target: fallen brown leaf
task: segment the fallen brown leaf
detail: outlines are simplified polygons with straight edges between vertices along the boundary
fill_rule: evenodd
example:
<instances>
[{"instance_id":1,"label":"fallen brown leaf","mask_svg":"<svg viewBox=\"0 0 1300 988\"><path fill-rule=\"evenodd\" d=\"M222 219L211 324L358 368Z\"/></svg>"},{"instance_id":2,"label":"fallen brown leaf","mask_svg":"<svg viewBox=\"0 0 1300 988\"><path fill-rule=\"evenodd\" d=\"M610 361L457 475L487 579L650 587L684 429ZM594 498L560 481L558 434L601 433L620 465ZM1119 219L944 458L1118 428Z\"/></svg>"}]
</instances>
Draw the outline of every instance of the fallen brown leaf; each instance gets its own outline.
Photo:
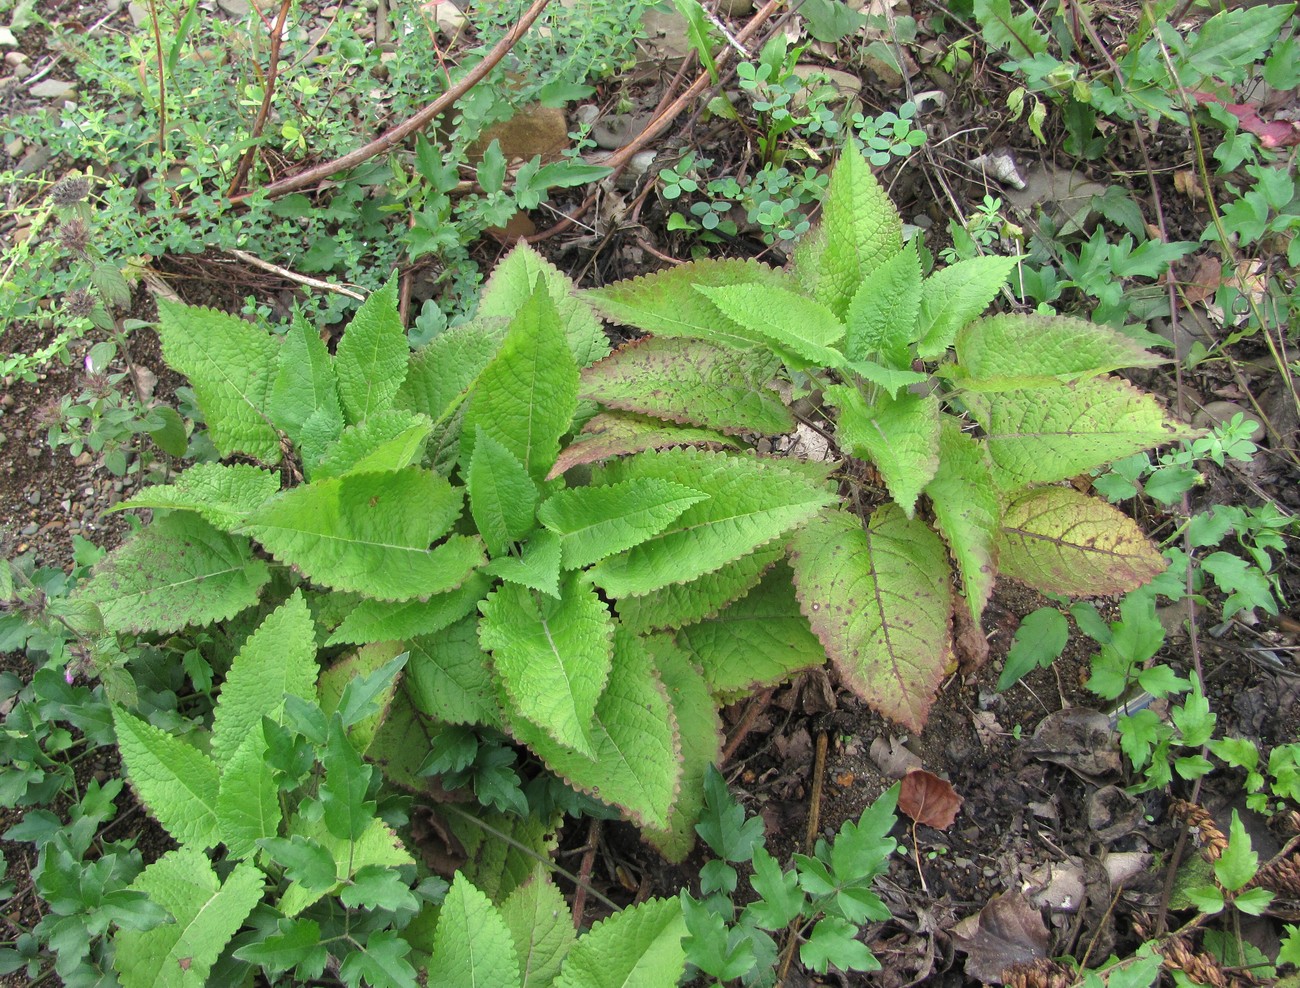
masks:
<instances>
[{"instance_id":1,"label":"fallen brown leaf","mask_svg":"<svg viewBox=\"0 0 1300 988\"><path fill-rule=\"evenodd\" d=\"M986 983L1003 984L1003 972L1014 965L1046 957L1048 953L1048 931L1039 912L1018 892L1009 892L990 899L978 914L966 918L951 929L958 949L968 953L965 969L967 976Z\"/></svg>"},{"instance_id":2,"label":"fallen brown leaf","mask_svg":"<svg viewBox=\"0 0 1300 988\"><path fill-rule=\"evenodd\" d=\"M902 780L898 802L898 809L919 824L943 830L952 825L964 801L948 782L925 770L917 769L908 773Z\"/></svg>"}]
</instances>

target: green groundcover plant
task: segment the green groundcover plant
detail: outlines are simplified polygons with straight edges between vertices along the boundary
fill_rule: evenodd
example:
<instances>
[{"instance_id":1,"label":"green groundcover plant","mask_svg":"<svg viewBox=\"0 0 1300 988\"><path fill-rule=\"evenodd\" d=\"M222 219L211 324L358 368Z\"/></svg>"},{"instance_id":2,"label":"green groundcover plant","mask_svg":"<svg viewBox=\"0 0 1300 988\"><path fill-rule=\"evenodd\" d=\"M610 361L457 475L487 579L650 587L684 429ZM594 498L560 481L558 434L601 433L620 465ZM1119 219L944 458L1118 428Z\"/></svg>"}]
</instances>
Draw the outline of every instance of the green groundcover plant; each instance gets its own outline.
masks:
<instances>
[{"instance_id":1,"label":"green groundcover plant","mask_svg":"<svg viewBox=\"0 0 1300 988\"><path fill-rule=\"evenodd\" d=\"M201 979L230 940L235 958L273 971L335 963L349 982L409 984L411 963L472 964L457 929L486 923L506 937L510 908L550 911L559 893L531 873L555 818L491 816L490 831L457 833L481 863L444 890L404 846L390 792L437 799L443 788L430 771L466 767L446 754L448 732L469 727L514 739L568 785L618 810L670 859L682 860L693 845L709 766L719 760L719 703L831 659L848 685L889 718L919 730L953 657L951 624L958 605L977 621L999 571L1054 593L1090 595L1130 590L1159 573L1164 559L1120 511L1058 482L1188 433L1112 370L1157 362L1121 335L1077 320L1011 315L977 318L1008 275L1010 259L971 259L923 278L915 248L901 244L901 222L859 153L848 149L831 177L822 227L801 244L790 272L741 261L703 261L583 294L528 247L517 247L492 275L475 318L412 352L396 309L396 282L371 296L330 354L316 329L299 319L279 338L266 326L210 310L160 302L159 332L166 362L189 378L221 462L200 464L122 505L155 510L154 519L99 564L73 597L95 642L127 774L147 808L182 846L142 872L132 887L178 922L119 934L151 945L118 951L119 964ZM132 646L208 626L235 642L212 717L151 720L132 673ZM813 408L811 424L834 438L845 464L756 455L757 440L795 430L794 406ZM609 921L680 959L681 908L670 899ZM595 311L652 334L612 351ZM575 973L581 948L571 947L556 984L598 984ZM200 921L215 924L200 954L188 940ZM223 846L215 871L205 852Z\"/></svg>"}]
</instances>

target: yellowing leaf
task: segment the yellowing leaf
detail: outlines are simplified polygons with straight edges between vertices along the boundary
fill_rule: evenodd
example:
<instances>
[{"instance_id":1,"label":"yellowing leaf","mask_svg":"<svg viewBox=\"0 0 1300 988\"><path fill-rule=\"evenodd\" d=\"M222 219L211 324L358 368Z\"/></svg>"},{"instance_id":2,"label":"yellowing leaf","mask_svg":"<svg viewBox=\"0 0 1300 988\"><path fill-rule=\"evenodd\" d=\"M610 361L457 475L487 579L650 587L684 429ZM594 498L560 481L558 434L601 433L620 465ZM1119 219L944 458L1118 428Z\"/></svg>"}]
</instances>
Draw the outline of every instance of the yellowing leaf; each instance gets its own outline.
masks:
<instances>
[{"instance_id":1,"label":"yellowing leaf","mask_svg":"<svg viewBox=\"0 0 1300 988\"><path fill-rule=\"evenodd\" d=\"M956 352L958 363L973 388L992 391L998 381L1007 381L1010 388L1030 387L1037 382L1049 383L1104 374L1125 367L1152 367L1168 360L1143 349L1139 345L1109 327L1070 317L1015 314L1000 314L967 324L956 336Z\"/></svg>"},{"instance_id":2,"label":"yellowing leaf","mask_svg":"<svg viewBox=\"0 0 1300 988\"><path fill-rule=\"evenodd\" d=\"M1082 596L1107 595L1128 592L1148 582L1163 571L1168 563L1157 547L1146 538L1134 522L1116 508L1067 487L1045 487L1014 495L1004 510L1001 524L999 570L1043 592Z\"/></svg>"},{"instance_id":3,"label":"yellowing leaf","mask_svg":"<svg viewBox=\"0 0 1300 988\"><path fill-rule=\"evenodd\" d=\"M937 526L956 562L971 615L976 624L992 592L997 570L996 553L1001 504L981 444L964 434L958 421L944 414L940 436L940 455L938 471L925 490L931 501Z\"/></svg>"}]
</instances>

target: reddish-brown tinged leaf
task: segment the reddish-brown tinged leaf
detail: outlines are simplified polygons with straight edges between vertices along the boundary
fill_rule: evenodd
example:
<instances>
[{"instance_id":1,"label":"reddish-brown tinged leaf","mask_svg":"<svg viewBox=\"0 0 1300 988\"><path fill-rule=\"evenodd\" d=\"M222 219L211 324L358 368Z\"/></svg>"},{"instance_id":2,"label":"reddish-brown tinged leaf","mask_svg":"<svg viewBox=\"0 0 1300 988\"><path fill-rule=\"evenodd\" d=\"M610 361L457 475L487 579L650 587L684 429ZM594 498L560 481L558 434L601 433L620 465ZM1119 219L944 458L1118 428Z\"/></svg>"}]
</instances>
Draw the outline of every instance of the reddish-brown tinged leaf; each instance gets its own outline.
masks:
<instances>
[{"instance_id":1,"label":"reddish-brown tinged leaf","mask_svg":"<svg viewBox=\"0 0 1300 988\"><path fill-rule=\"evenodd\" d=\"M736 443L720 433L711 430L676 426L660 420L638 415L622 413L601 413L589 420L571 445L562 451L545 479L552 480L573 467L648 449L660 449L680 445L704 445L711 448L734 447Z\"/></svg>"},{"instance_id":2,"label":"reddish-brown tinged leaf","mask_svg":"<svg viewBox=\"0 0 1300 988\"><path fill-rule=\"evenodd\" d=\"M923 769L916 769L907 773L901 783L897 809L919 824L944 831L952 825L963 803L963 799L948 782Z\"/></svg>"},{"instance_id":3,"label":"reddish-brown tinged leaf","mask_svg":"<svg viewBox=\"0 0 1300 988\"><path fill-rule=\"evenodd\" d=\"M1017 891L992 897L979 913L960 921L951 931L958 949L968 953L965 971L968 976L984 983L1003 984L1002 975L1011 966L1047 956L1049 934L1040 913Z\"/></svg>"}]
</instances>

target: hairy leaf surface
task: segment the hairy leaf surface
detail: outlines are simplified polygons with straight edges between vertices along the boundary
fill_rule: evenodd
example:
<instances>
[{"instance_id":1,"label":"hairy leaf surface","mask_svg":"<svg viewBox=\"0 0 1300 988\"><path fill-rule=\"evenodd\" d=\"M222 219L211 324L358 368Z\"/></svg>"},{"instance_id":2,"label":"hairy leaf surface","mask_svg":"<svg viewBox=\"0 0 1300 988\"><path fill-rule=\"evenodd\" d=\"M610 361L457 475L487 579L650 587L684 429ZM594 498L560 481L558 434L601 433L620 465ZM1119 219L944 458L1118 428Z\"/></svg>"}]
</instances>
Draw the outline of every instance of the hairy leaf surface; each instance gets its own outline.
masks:
<instances>
[{"instance_id":1,"label":"hairy leaf surface","mask_svg":"<svg viewBox=\"0 0 1300 988\"><path fill-rule=\"evenodd\" d=\"M640 985L651 986L676 984L685 970L685 954L681 940L687 933L679 899L649 899L629 907L598 923L569 950L555 988L605 988Z\"/></svg>"},{"instance_id":2,"label":"hairy leaf surface","mask_svg":"<svg viewBox=\"0 0 1300 988\"><path fill-rule=\"evenodd\" d=\"M996 467L995 478L1006 489L1034 482L1055 482L1151 447L1193 434L1170 420L1154 398L1115 378L1099 378L1058 386L989 394L967 394L967 405L984 430L990 456Z\"/></svg>"},{"instance_id":3,"label":"hairy leaf surface","mask_svg":"<svg viewBox=\"0 0 1300 988\"><path fill-rule=\"evenodd\" d=\"M295 318L279 349L275 376L270 395L269 413L274 424L295 439L299 439L301 430L310 417L322 409L342 413L332 359L317 329L304 319Z\"/></svg>"},{"instance_id":4,"label":"hairy leaf surface","mask_svg":"<svg viewBox=\"0 0 1300 988\"><path fill-rule=\"evenodd\" d=\"M1017 258L990 255L962 260L935 272L925 279L921 286L920 305L917 323L918 353L923 360L938 359L953 345L959 330L981 314L997 294L1016 265Z\"/></svg>"},{"instance_id":5,"label":"hairy leaf surface","mask_svg":"<svg viewBox=\"0 0 1300 988\"><path fill-rule=\"evenodd\" d=\"M500 350L505 334L505 322L494 332L479 319L468 324L448 329L411 356L407 376L393 402L396 408L425 414L434 422L434 437L430 445L430 452L436 464L443 462L454 463L459 457L459 440L465 403L479 376Z\"/></svg>"},{"instance_id":6,"label":"hairy leaf surface","mask_svg":"<svg viewBox=\"0 0 1300 988\"><path fill-rule=\"evenodd\" d=\"M390 407L407 371L409 346L397 309L397 279L393 276L382 289L370 295L354 315L336 349L335 364L339 395L348 422L356 423Z\"/></svg>"},{"instance_id":7,"label":"hairy leaf surface","mask_svg":"<svg viewBox=\"0 0 1300 988\"><path fill-rule=\"evenodd\" d=\"M685 584L671 584L644 595L621 598L616 604L622 625L634 634L657 629L673 629L714 616L730 603L748 593L769 569L784 555L785 545L776 545L759 550Z\"/></svg>"},{"instance_id":8,"label":"hairy leaf surface","mask_svg":"<svg viewBox=\"0 0 1300 988\"><path fill-rule=\"evenodd\" d=\"M649 477L684 484L709 495L708 499L691 506L659 534L630 549L601 561L591 570L594 580L614 597L647 593L673 583L684 583L711 572L779 538L834 500L834 496L776 463L682 448L658 453L644 453L627 460L604 466L592 480L599 486Z\"/></svg>"},{"instance_id":9,"label":"hairy leaf surface","mask_svg":"<svg viewBox=\"0 0 1300 988\"><path fill-rule=\"evenodd\" d=\"M749 349L764 342L762 338L720 315L717 308L696 290L696 286L714 287L763 285L777 287L792 287L789 275L752 260L709 260L705 259L586 292L582 295L599 311L614 321L641 329L660 337L693 337L740 349Z\"/></svg>"},{"instance_id":10,"label":"hairy leaf surface","mask_svg":"<svg viewBox=\"0 0 1300 988\"><path fill-rule=\"evenodd\" d=\"M475 442L467 473L467 484L473 518L491 556L500 555L508 544L521 539L533 529L539 493L526 468L512 452L481 428L477 427Z\"/></svg>"},{"instance_id":11,"label":"hairy leaf surface","mask_svg":"<svg viewBox=\"0 0 1300 988\"><path fill-rule=\"evenodd\" d=\"M547 479L553 479L575 466L592 463L615 456L681 445L706 445L717 448L736 446L736 442L721 433L712 430L674 426L657 419L625 413L600 413L587 422L575 440L559 456Z\"/></svg>"},{"instance_id":12,"label":"hairy leaf surface","mask_svg":"<svg viewBox=\"0 0 1300 988\"><path fill-rule=\"evenodd\" d=\"M481 570L471 573L459 588L426 599L392 602L363 599L350 609L348 615L327 640L326 645L353 644L392 640L406 640L440 631L471 612L485 595L491 581Z\"/></svg>"},{"instance_id":13,"label":"hairy leaf surface","mask_svg":"<svg viewBox=\"0 0 1300 988\"><path fill-rule=\"evenodd\" d=\"M553 598L560 598L561 550L559 537L549 531L538 531L533 534L518 556L502 556L492 561L485 567L484 572L510 582L539 591Z\"/></svg>"},{"instance_id":14,"label":"hairy leaf surface","mask_svg":"<svg viewBox=\"0 0 1300 988\"><path fill-rule=\"evenodd\" d=\"M212 756L218 765L226 766L249 734L262 735L262 718L267 717L282 724L285 695L294 695L306 700L315 700L318 669L315 657L315 627L300 589L263 620L234 658L221 690L215 710L211 743Z\"/></svg>"},{"instance_id":15,"label":"hairy leaf surface","mask_svg":"<svg viewBox=\"0 0 1300 988\"><path fill-rule=\"evenodd\" d=\"M224 948L262 897L263 874L252 862L241 862L222 883L205 856L193 848L183 848L166 853L142 872L132 886L172 913L175 921L144 932L122 930L116 937L115 965L125 988L202 988Z\"/></svg>"},{"instance_id":16,"label":"hairy leaf surface","mask_svg":"<svg viewBox=\"0 0 1300 988\"><path fill-rule=\"evenodd\" d=\"M914 247L910 245L884 261L866 277L853 295L846 314L847 332L844 351L850 361L878 360L894 368L908 370L911 366L909 347L917 336L916 324L922 296L922 282L920 262Z\"/></svg>"},{"instance_id":17,"label":"hairy leaf surface","mask_svg":"<svg viewBox=\"0 0 1300 988\"><path fill-rule=\"evenodd\" d=\"M953 658L949 629L952 608L949 569L944 548L938 537L920 520L908 520L896 506L888 505L875 509L865 531L857 518L846 512L827 512L795 534L790 560L795 573L796 591L804 614L847 684L881 714L913 730L922 730L937 690Z\"/></svg>"},{"instance_id":18,"label":"hairy leaf surface","mask_svg":"<svg viewBox=\"0 0 1300 988\"><path fill-rule=\"evenodd\" d=\"M131 498L116 505L112 510L155 508L195 511L212 525L229 532L240 526L248 515L280 490L280 480L274 473L251 465L202 463L190 467L175 477L174 483L146 487Z\"/></svg>"},{"instance_id":19,"label":"hairy leaf surface","mask_svg":"<svg viewBox=\"0 0 1300 988\"><path fill-rule=\"evenodd\" d=\"M1069 487L1046 487L1015 494L1004 510L1001 521L999 570L1043 592L1085 596L1125 593L1146 583L1165 570L1167 562L1156 546L1147 539L1133 521L1117 509L1096 498L1083 495Z\"/></svg>"},{"instance_id":20,"label":"hairy leaf surface","mask_svg":"<svg viewBox=\"0 0 1300 988\"><path fill-rule=\"evenodd\" d=\"M294 565L317 582L336 589L356 591L383 600L406 600L446 592L459 586L483 560L479 540L456 535L432 550L429 545L448 531L461 510L462 492L431 471L410 468L394 473L354 474L308 484L287 491L255 514L247 530L279 560Z\"/></svg>"},{"instance_id":21,"label":"hairy leaf surface","mask_svg":"<svg viewBox=\"0 0 1300 988\"><path fill-rule=\"evenodd\" d=\"M828 308L801 294L782 287L760 285L750 286L696 287L729 319L778 348L779 353L789 352L811 365L818 367L835 367L843 361L840 350L832 349L844 339L845 326Z\"/></svg>"},{"instance_id":22,"label":"hairy leaf surface","mask_svg":"<svg viewBox=\"0 0 1300 988\"><path fill-rule=\"evenodd\" d=\"M428 984L474 988L517 988L521 985L519 963L510 931L501 913L486 896L457 871L439 913L428 971Z\"/></svg>"},{"instance_id":23,"label":"hairy leaf surface","mask_svg":"<svg viewBox=\"0 0 1300 988\"><path fill-rule=\"evenodd\" d=\"M920 396L904 391L897 399L881 394L873 405L868 406L858 389L836 384L825 389L826 398L836 404L840 410L837 433L839 440L854 456L873 462L884 479L892 497L909 518L913 516L918 496L939 469L940 408L934 396Z\"/></svg>"},{"instance_id":24,"label":"hairy leaf surface","mask_svg":"<svg viewBox=\"0 0 1300 988\"><path fill-rule=\"evenodd\" d=\"M777 393L766 386L778 364L767 352L730 350L699 339L644 337L627 344L583 372L579 395L621 410L648 415L682 424L701 426L733 434L781 434L793 428L794 420Z\"/></svg>"},{"instance_id":25,"label":"hairy leaf surface","mask_svg":"<svg viewBox=\"0 0 1300 988\"><path fill-rule=\"evenodd\" d=\"M1125 367L1153 367L1168 360L1143 349L1138 344L1109 327L1070 317L1015 314L999 314L965 325L956 337L956 355L960 366L969 380L962 383L979 390L1000 390L1004 381L1008 390L1103 374Z\"/></svg>"},{"instance_id":26,"label":"hairy leaf surface","mask_svg":"<svg viewBox=\"0 0 1300 988\"><path fill-rule=\"evenodd\" d=\"M201 849L211 848L220 840L217 809L219 778L217 765L190 744L123 710L114 709L114 719L120 752L128 777L140 800L160 824L181 844Z\"/></svg>"},{"instance_id":27,"label":"hairy leaf surface","mask_svg":"<svg viewBox=\"0 0 1300 988\"><path fill-rule=\"evenodd\" d=\"M467 409L461 443L463 456L477 426L499 441L526 466L533 479L543 479L554 464L559 451L559 440L569 427L577 407L578 368L564 338L557 312L545 288L540 285L512 322L500 352L479 376Z\"/></svg>"},{"instance_id":28,"label":"hairy leaf surface","mask_svg":"<svg viewBox=\"0 0 1300 988\"><path fill-rule=\"evenodd\" d=\"M592 725L597 702L609 676L612 653L612 622L607 608L584 577L572 573L562 581L560 599L539 598L519 585L504 584L481 605L480 641L484 649L492 653L495 669L516 712L547 732L556 741L583 754L594 757L596 740Z\"/></svg>"},{"instance_id":29,"label":"hairy leaf surface","mask_svg":"<svg viewBox=\"0 0 1300 988\"><path fill-rule=\"evenodd\" d=\"M572 488L555 493L538 510L538 520L559 537L564 569L575 569L587 566L615 553L629 548L658 533L690 506L708 496L684 485L658 479L646 478L606 487Z\"/></svg>"},{"instance_id":30,"label":"hairy leaf surface","mask_svg":"<svg viewBox=\"0 0 1300 988\"><path fill-rule=\"evenodd\" d=\"M992 592L997 570L997 542L1001 509L1000 500L981 444L964 434L958 421L944 414L940 436L940 455L938 471L924 490L931 500L937 526L957 564L968 606L976 625Z\"/></svg>"},{"instance_id":31,"label":"hairy leaf surface","mask_svg":"<svg viewBox=\"0 0 1300 988\"><path fill-rule=\"evenodd\" d=\"M234 316L206 308L192 307L158 298L158 331L164 358L169 366L188 377L204 415L212 442L224 456L240 451L271 465L279 461L281 443L267 414L278 353L277 342L263 329Z\"/></svg>"},{"instance_id":32,"label":"hairy leaf surface","mask_svg":"<svg viewBox=\"0 0 1300 988\"><path fill-rule=\"evenodd\" d=\"M319 460L313 463L305 462L310 480L321 480L353 473L397 471L420 461L433 428L431 422L426 416L390 409L375 413L355 425L347 427Z\"/></svg>"},{"instance_id":33,"label":"hairy leaf surface","mask_svg":"<svg viewBox=\"0 0 1300 988\"><path fill-rule=\"evenodd\" d=\"M123 632L175 632L191 625L202 626L226 620L257 602L261 588L271 579L268 565L254 557L252 547L246 538L221 532L195 513L179 512L157 519L111 553L94 568L92 580L78 589L72 598L97 604L108 630Z\"/></svg>"},{"instance_id":34,"label":"hairy leaf surface","mask_svg":"<svg viewBox=\"0 0 1300 988\"><path fill-rule=\"evenodd\" d=\"M437 721L449 724L497 723L499 716L488 656L479 644L477 616L467 615L439 634L422 636L407 643L410 653L406 682L413 702L420 712Z\"/></svg>"},{"instance_id":35,"label":"hairy leaf surface","mask_svg":"<svg viewBox=\"0 0 1300 988\"><path fill-rule=\"evenodd\" d=\"M524 988L549 988L575 938L572 915L566 902L543 865L539 863L529 881L515 889L501 904L500 911L513 939Z\"/></svg>"},{"instance_id":36,"label":"hairy leaf surface","mask_svg":"<svg viewBox=\"0 0 1300 988\"><path fill-rule=\"evenodd\" d=\"M523 718L511 718L511 732L535 751L553 771L573 786L621 809L640 826L665 827L677 793L681 769L681 753L677 725L664 687L643 641L616 628L613 660L606 689L600 696L590 728L595 755L592 759L555 743L546 733Z\"/></svg>"},{"instance_id":37,"label":"hairy leaf surface","mask_svg":"<svg viewBox=\"0 0 1300 988\"><path fill-rule=\"evenodd\" d=\"M681 628L676 633L677 644L700 666L712 692L723 694L784 682L797 672L824 665L828 654L811 630L792 591L790 568L783 563L773 568L754 589L713 616Z\"/></svg>"}]
</instances>

